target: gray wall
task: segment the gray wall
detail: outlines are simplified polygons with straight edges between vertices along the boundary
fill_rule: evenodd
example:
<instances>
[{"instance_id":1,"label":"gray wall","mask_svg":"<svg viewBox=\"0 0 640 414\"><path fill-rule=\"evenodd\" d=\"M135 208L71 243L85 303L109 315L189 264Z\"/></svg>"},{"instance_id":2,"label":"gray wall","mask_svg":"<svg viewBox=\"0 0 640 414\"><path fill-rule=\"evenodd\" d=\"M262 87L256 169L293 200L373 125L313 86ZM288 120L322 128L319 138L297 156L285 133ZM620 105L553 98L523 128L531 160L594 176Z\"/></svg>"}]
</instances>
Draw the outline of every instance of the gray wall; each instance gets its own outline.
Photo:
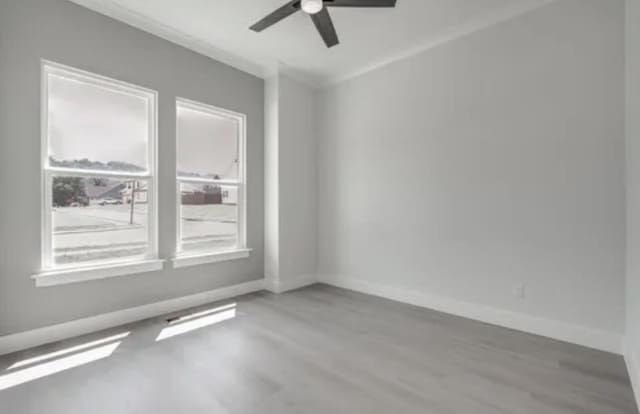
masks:
<instances>
[{"instance_id":1,"label":"gray wall","mask_svg":"<svg viewBox=\"0 0 640 414\"><path fill-rule=\"evenodd\" d=\"M628 350L636 364L640 364L640 0L627 0L627 18L626 22L627 38L627 157L627 217L628 221L627 242L627 319L626 324ZM636 367L636 374L640 373Z\"/></svg>"},{"instance_id":2,"label":"gray wall","mask_svg":"<svg viewBox=\"0 0 640 414\"><path fill-rule=\"evenodd\" d=\"M624 5L623 1L563 0L340 84L319 94L319 199L319 273L330 277L361 281L479 304L621 334L624 328L625 243L624 128ZM518 299L511 291L520 284L526 286L526 298Z\"/></svg>"},{"instance_id":3,"label":"gray wall","mask_svg":"<svg viewBox=\"0 0 640 414\"><path fill-rule=\"evenodd\" d=\"M0 192L2 196L0 220L0 336L71 320L213 289L263 277L263 117L263 81L168 42L63 0L1 0L0 5L0 156L1 171ZM169 258L173 255L175 236L175 96L184 97L248 114L248 245L254 249L250 258L246 260L47 288L36 288L29 276L39 269L40 255L40 58L47 59L153 89L159 91L159 178L160 250L163 257Z\"/></svg>"}]
</instances>

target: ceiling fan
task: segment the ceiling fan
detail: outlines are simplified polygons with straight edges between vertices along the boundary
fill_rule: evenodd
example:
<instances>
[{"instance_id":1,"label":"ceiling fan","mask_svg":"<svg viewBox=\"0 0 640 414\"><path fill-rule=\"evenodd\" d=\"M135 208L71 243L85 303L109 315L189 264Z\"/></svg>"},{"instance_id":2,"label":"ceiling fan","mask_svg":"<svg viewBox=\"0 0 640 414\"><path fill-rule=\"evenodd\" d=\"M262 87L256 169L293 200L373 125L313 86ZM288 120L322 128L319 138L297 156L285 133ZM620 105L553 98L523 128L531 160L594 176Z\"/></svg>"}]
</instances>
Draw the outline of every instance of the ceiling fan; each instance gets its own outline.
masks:
<instances>
[{"instance_id":1,"label":"ceiling fan","mask_svg":"<svg viewBox=\"0 0 640 414\"><path fill-rule=\"evenodd\" d=\"M395 7L396 0L292 0L250 27L250 29L256 32L260 32L300 10L303 11L309 15L328 48L332 47L339 44L338 36L328 11L327 7Z\"/></svg>"}]
</instances>

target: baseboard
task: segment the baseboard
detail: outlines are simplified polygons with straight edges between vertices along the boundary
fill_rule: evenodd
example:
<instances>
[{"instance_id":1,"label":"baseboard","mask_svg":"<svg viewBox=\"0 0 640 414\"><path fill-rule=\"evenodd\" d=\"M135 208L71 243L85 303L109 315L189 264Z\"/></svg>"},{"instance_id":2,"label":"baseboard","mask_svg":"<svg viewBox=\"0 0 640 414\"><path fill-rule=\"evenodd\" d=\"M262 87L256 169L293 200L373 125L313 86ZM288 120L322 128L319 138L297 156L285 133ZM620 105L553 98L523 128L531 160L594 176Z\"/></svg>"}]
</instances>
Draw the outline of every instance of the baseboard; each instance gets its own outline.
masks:
<instances>
[{"instance_id":1,"label":"baseboard","mask_svg":"<svg viewBox=\"0 0 640 414\"><path fill-rule=\"evenodd\" d=\"M306 275L278 283L266 283L262 279L187 296L100 315L6 336L0 337L0 356L5 354L137 321L220 300L261 290L265 288L275 293L281 293L320 282L443 312L584 346L618 354L622 354L622 339L616 334L490 307L392 287L357 279L310 275ZM636 395L640 392L640 371L637 364L637 358L630 347L625 347L625 356Z\"/></svg>"},{"instance_id":2,"label":"baseboard","mask_svg":"<svg viewBox=\"0 0 640 414\"><path fill-rule=\"evenodd\" d=\"M616 354L622 354L622 336L614 333L533 316L488 306L471 303L431 294L392 287L359 279L332 276L320 275L317 281L327 284L414 305L431 309L491 324L521 331Z\"/></svg>"},{"instance_id":3,"label":"baseboard","mask_svg":"<svg viewBox=\"0 0 640 414\"><path fill-rule=\"evenodd\" d=\"M311 275L305 275L299 276L285 280L269 281L265 281L265 289L273 293L282 293L311 285L317 283L317 278L315 274Z\"/></svg>"},{"instance_id":4,"label":"baseboard","mask_svg":"<svg viewBox=\"0 0 640 414\"><path fill-rule=\"evenodd\" d=\"M74 337L165 314L241 295L263 290L265 285L264 280L260 279L227 287L145 305L113 312L19 333L0 337L0 355L6 354L57 341Z\"/></svg>"},{"instance_id":5,"label":"baseboard","mask_svg":"<svg viewBox=\"0 0 640 414\"><path fill-rule=\"evenodd\" d=\"M635 349L628 338L625 337L623 351L624 349L624 357L630 379L636 402L638 408L640 408L640 366L638 365L639 361Z\"/></svg>"}]
</instances>

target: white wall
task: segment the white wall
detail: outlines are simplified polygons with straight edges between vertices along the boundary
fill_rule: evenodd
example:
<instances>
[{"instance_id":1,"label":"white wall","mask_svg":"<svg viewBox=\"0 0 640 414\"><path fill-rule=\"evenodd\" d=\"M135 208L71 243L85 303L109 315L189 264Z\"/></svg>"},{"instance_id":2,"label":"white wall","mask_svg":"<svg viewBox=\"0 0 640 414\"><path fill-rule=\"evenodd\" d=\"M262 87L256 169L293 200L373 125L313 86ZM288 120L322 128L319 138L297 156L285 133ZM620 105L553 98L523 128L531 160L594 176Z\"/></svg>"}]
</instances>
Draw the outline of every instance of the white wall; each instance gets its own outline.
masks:
<instances>
[{"instance_id":1,"label":"white wall","mask_svg":"<svg viewBox=\"0 0 640 414\"><path fill-rule=\"evenodd\" d=\"M612 338L611 348L624 328L625 245L624 130L624 7L621 1L563 0L340 84L318 94L319 159L318 238L318 266L321 277L346 286L376 286L370 290L391 289L445 299L439 303L465 303L504 310L534 319L560 322ZM521 284L527 289L523 300L511 292Z\"/></svg>"},{"instance_id":2,"label":"white wall","mask_svg":"<svg viewBox=\"0 0 640 414\"><path fill-rule=\"evenodd\" d=\"M280 145L279 149L280 187L280 238L282 250L281 277L286 280L315 275L316 266L317 212L316 145L313 126L313 95L310 89L286 76L280 76Z\"/></svg>"},{"instance_id":3,"label":"white wall","mask_svg":"<svg viewBox=\"0 0 640 414\"><path fill-rule=\"evenodd\" d=\"M267 80L265 88L266 140L265 186L266 190L266 241L265 272L267 281L273 290L280 291L298 287L314 280L316 271L316 248L317 230L316 195L317 191L316 166L316 149L313 128L313 94L310 88L295 81L283 74Z\"/></svg>"},{"instance_id":4,"label":"white wall","mask_svg":"<svg viewBox=\"0 0 640 414\"><path fill-rule=\"evenodd\" d=\"M265 194L265 244L264 268L265 278L269 285L273 286L278 282L280 271L280 251L279 210L280 206L279 185L279 79L277 75L265 80L265 172L264 176Z\"/></svg>"},{"instance_id":5,"label":"white wall","mask_svg":"<svg viewBox=\"0 0 640 414\"><path fill-rule=\"evenodd\" d=\"M64 0L21 0L17 1L0 1L0 169L0 192L3 196L0 206L0 337L42 327L203 292L263 278L264 208L263 172L264 82L260 79ZM175 215L175 97L184 97L247 114L248 124L247 150L248 244L253 250L250 258L230 262L163 271L47 288L36 288L30 277L40 268L40 170L40 58L48 59L159 91L159 216L160 252L165 259L174 255L176 235Z\"/></svg>"},{"instance_id":6,"label":"white wall","mask_svg":"<svg viewBox=\"0 0 640 414\"><path fill-rule=\"evenodd\" d=\"M627 233L627 288L626 351L629 365L636 392L640 397L640 226L640 0L627 0L626 28L627 84L627 130L627 218L628 222Z\"/></svg>"}]
</instances>

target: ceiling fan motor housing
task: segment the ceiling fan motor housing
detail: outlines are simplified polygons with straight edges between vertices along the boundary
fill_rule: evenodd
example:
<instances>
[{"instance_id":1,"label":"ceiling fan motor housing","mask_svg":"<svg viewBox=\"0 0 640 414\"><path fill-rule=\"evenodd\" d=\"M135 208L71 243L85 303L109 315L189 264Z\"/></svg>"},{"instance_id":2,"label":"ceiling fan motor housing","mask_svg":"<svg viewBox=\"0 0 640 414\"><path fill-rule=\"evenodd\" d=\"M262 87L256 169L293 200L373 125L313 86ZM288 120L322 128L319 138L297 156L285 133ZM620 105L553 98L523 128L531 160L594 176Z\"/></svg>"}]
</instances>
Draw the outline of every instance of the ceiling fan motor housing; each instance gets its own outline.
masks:
<instances>
[{"instance_id":1,"label":"ceiling fan motor housing","mask_svg":"<svg viewBox=\"0 0 640 414\"><path fill-rule=\"evenodd\" d=\"M301 6L302 10L308 14L315 14L321 11L323 7L323 0L302 0L301 2Z\"/></svg>"}]
</instances>

